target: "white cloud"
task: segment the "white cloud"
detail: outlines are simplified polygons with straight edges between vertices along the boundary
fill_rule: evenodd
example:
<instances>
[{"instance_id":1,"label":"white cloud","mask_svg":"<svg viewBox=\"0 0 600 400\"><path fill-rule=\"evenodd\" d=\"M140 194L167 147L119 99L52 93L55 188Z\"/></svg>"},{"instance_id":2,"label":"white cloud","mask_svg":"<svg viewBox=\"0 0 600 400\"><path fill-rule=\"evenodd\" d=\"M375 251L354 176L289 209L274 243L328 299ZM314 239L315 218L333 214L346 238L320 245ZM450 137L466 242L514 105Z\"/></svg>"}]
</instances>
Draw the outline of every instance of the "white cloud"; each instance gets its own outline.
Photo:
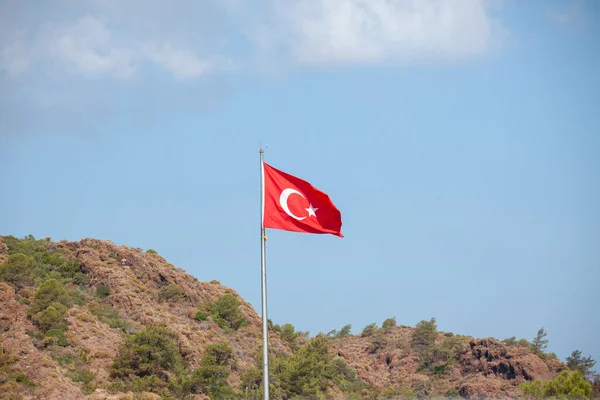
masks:
<instances>
[{"instance_id":1,"label":"white cloud","mask_svg":"<svg viewBox=\"0 0 600 400\"><path fill-rule=\"evenodd\" d=\"M490 9L498 7L500 0L260 0L250 5L240 0L202 1L183 0L174 4L158 1L74 0L55 0L46 6L56 11L53 20L45 21L45 10L13 6L5 10L14 16L0 31L0 68L8 77L22 74L34 67L41 68L52 66L58 70L123 79L134 77L145 63L157 65L179 78L194 79L229 68L232 63L252 68L257 59L280 65L292 63L309 66L371 64L391 62L405 63L424 60L459 60L481 55L488 49L491 34ZM25 34L16 41L15 29L23 30Z\"/></svg>"},{"instance_id":2,"label":"white cloud","mask_svg":"<svg viewBox=\"0 0 600 400\"><path fill-rule=\"evenodd\" d=\"M136 75L139 68L145 63L156 63L179 78L197 78L216 69L220 64L211 62L196 55L193 50L177 47L168 42L160 45L143 37L136 37L120 30L110 30L105 20L87 15L79 18L70 24L58 23L45 23L35 32L27 45L17 41L9 42L0 48L0 68L12 77L24 73L33 61L41 61L46 67L51 64L61 70L91 75L102 75L126 80Z\"/></svg>"},{"instance_id":3,"label":"white cloud","mask_svg":"<svg viewBox=\"0 0 600 400\"><path fill-rule=\"evenodd\" d=\"M311 65L374 63L392 61L407 62L426 59L461 59L479 55L486 51L490 36L490 24L484 0L299 0L292 2L285 0L272 0L273 16L255 37L263 48L274 49L287 53L298 62Z\"/></svg>"},{"instance_id":4,"label":"white cloud","mask_svg":"<svg viewBox=\"0 0 600 400\"><path fill-rule=\"evenodd\" d=\"M195 78L209 73L213 67L208 61L199 58L187 50L175 48L169 44L165 44L159 48L147 51L149 58L161 65L176 76L186 78Z\"/></svg>"},{"instance_id":5,"label":"white cloud","mask_svg":"<svg viewBox=\"0 0 600 400\"><path fill-rule=\"evenodd\" d=\"M133 49L125 47L119 47L109 31L100 20L87 16L78 20L74 25L58 29L54 28L47 29L40 45L44 46L50 57L55 58L73 66L84 73L103 74L119 78L128 78L134 75L136 69L133 63L134 53Z\"/></svg>"},{"instance_id":6,"label":"white cloud","mask_svg":"<svg viewBox=\"0 0 600 400\"><path fill-rule=\"evenodd\" d=\"M227 72L285 72L286 68L297 66L308 68L430 61L463 60L486 53L498 34L497 23L489 14L501 7L503 0L259 0L252 2L241 0L180 0L173 2L158 0L49 0L30 7L24 2L0 2L0 93L11 93L10 97L0 95L0 135L21 132L36 127L60 127L76 125L76 131L91 131L103 125L96 121L117 112L120 103L115 99L122 95L153 100L137 104L128 115L149 123L167 109L207 109L219 104L228 93ZM164 71L184 84L175 84L163 79L146 80L147 71ZM76 79L81 76L106 79Z\"/></svg>"}]
</instances>

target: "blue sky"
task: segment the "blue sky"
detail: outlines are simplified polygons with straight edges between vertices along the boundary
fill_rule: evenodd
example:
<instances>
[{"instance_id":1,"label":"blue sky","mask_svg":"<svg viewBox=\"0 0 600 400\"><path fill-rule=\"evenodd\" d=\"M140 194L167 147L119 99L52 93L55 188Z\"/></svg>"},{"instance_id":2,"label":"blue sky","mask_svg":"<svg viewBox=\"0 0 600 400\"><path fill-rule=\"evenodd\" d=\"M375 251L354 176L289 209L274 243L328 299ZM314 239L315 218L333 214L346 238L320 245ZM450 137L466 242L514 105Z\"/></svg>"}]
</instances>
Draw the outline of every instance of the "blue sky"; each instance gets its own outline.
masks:
<instances>
[{"instance_id":1,"label":"blue sky","mask_svg":"<svg viewBox=\"0 0 600 400\"><path fill-rule=\"evenodd\" d=\"M237 291L260 311L259 209L258 148L269 144L264 159L276 168L305 179L328 194L342 212L344 237L268 231L268 315L275 323L289 322L314 334L352 324L355 334L368 324L395 316L399 324L412 325L435 316L440 330L483 337L532 339L542 325L548 332L549 348L563 359L576 348L599 360L600 208L600 43L600 7L593 1L524 2L511 0L385 1L344 0L258 1L250 8L239 0L194 2L90 1L59 0L44 2L0 1L0 234L74 240L91 236L134 247L153 248L175 265L204 281L216 279Z\"/></svg>"}]
</instances>

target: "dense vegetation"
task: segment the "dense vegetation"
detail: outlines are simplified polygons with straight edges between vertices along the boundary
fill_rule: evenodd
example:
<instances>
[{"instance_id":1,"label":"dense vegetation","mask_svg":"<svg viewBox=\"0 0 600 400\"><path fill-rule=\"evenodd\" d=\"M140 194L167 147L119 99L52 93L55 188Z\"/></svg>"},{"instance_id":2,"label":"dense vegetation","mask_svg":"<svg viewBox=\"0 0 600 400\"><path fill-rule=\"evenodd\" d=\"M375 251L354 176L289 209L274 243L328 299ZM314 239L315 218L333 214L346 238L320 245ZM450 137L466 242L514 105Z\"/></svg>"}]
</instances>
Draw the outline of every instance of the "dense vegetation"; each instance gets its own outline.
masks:
<instances>
[{"instance_id":1,"label":"dense vegetation","mask_svg":"<svg viewBox=\"0 0 600 400\"><path fill-rule=\"evenodd\" d=\"M87 394L97 389L96 371L91 367L88 354L74 344L69 332L69 316L83 308L101 323L117 332L122 341L115 358L111 357L109 382L100 386L112 392L154 392L165 398L185 399L201 393L212 398L245 398L248 389L260 394L262 382L262 350L257 347L253 366L240 368L239 342L234 339L249 324L241 310L239 297L229 293L193 305L189 318L197 329L214 329L223 333L225 339L204 344L195 363L190 363L180 345L181 336L165 324L160 326L152 324L136 325L112 305L112 283L92 280L74 255L48 240L37 240L31 236L20 239L3 235L2 240L8 249L0 266L0 281L8 283L16 290L18 300L27 307L27 316L35 328L29 333L35 346L50 355ZM379 327L377 323L368 324L357 336L351 334L351 324L311 338L308 332L297 331L291 323L280 325L269 322L272 333L286 345L287 351L270 350L271 393L274 398L327 398L334 392L356 399L403 398L429 397L434 391L436 382L448 376L468 347L470 338L438 331L435 318L419 322L403 342L391 341L391 334L407 327L397 325L396 318L387 318ZM368 356L388 361L387 351L400 348L416 362L418 374L428 377L408 386L400 383L378 389L360 380L344 359L332 351L332 346L351 338L361 338ZM566 369L551 380L526 382L520 386L524 397L587 398L600 391L600 380L593 370L596 363L590 356L586 357L577 349L566 360ZM18 359L0 342L0 392L16 387L34 388L36 384L29 379L27 372L14 368ZM161 281L154 287L159 303L171 309L179 309L193 299L180 283ZM506 345L525 348L545 360L557 359L555 354L546 352L548 344L547 333L542 327L531 340L510 338L503 341ZM452 389L445 393L446 397L458 397L458 390ZM161 258L150 248L146 253L153 259Z\"/></svg>"},{"instance_id":2,"label":"dense vegetation","mask_svg":"<svg viewBox=\"0 0 600 400\"><path fill-rule=\"evenodd\" d=\"M243 326L249 325L239 309L240 302L237 297L229 293L227 293L220 297L213 303L204 303L199 306L194 318L200 321L207 320L209 315L213 321L223 329L229 332L235 331L236 330Z\"/></svg>"},{"instance_id":3,"label":"dense vegetation","mask_svg":"<svg viewBox=\"0 0 600 400\"><path fill-rule=\"evenodd\" d=\"M536 399L542 398L577 399L589 399L592 393L592 387L591 383L587 381L579 371L563 371L554 379L543 382L541 381L526 382L522 384L522 390L526 397Z\"/></svg>"},{"instance_id":4,"label":"dense vegetation","mask_svg":"<svg viewBox=\"0 0 600 400\"><path fill-rule=\"evenodd\" d=\"M334 356L329 353L329 342L325 335L319 334L305 345L297 349L292 355L281 354L271 354L269 361L271 366L270 371L271 393L274 398L288 399L293 398L321 398L326 396L328 387L336 385L348 393L358 393L365 385L357 379L354 373L346 364L342 358ZM257 365L243 376L243 384L247 387L260 387L262 380L262 352L257 357Z\"/></svg>"}]
</instances>

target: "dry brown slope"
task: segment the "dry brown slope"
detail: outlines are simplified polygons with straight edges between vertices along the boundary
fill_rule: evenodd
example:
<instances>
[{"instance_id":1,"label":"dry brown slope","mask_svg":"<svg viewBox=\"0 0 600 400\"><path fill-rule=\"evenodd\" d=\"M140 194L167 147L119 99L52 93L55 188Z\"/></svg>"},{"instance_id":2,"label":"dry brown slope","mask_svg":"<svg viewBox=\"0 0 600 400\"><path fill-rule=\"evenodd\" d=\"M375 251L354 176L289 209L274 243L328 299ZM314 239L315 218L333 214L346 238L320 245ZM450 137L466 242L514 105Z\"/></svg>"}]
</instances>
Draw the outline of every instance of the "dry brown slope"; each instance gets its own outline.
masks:
<instances>
[{"instance_id":1,"label":"dry brown slope","mask_svg":"<svg viewBox=\"0 0 600 400\"><path fill-rule=\"evenodd\" d=\"M260 319L255 310L234 291L216 281L201 282L174 266L158 255L145 253L140 250L116 245L109 241L86 239L77 242L59 241L58 246L66 250L79 260L81 270L90 276L89 292L102 283L110 288L110 295L106 301L110 308L118 311L121 319L130 326L129 334L151 325L164 326L175 332L179 336L178 346L189 368L196 368L206 347L213 342L226 341L232 345L237 359L237 367L230 376L230 384L237 387L242 373L255 364L255 357L261 340ZM35 294L35 289L21 289L17 295L10 285L2 283L0 287L1 291L0 327L2 346L20 358L15 367L25 374L36 386L23 391L23 384L18 391L48 399L75 399L84 397L81 386L70 379L68 370L60 366L59 359L67 357L84 357L85 367L95 374L92 384L101 388L107 385L111 363L125 337L122 331L112 328L90 312L91 297L86 305L70 307L68 316L69 326L65 335L69 343L65 348L37 343L26 332L36 330L27 317L27 306L18 301L26 297L32 298ZM241 311L249 324L230 334L210 321L199 322L192 318L200 302L212 302L225 293L230 293L239 298ZM179 285L185 292L185 300L173 303L159 299L159 288L172 283ZM290 348L275 334L270 336L270 347L290 354ZM105 392L99 390L93 398Z\"/></svg>"}]
</instances>

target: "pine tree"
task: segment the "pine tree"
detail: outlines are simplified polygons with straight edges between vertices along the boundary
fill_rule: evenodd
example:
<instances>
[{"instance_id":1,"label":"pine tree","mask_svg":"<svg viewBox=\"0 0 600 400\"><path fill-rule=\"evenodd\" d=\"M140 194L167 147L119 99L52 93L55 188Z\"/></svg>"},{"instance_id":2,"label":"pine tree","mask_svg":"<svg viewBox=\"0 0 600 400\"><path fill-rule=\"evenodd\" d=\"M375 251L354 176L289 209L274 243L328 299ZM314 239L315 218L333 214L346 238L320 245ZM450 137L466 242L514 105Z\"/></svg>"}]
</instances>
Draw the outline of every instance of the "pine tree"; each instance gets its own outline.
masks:
<instances>
[{"instance_id":1,"label":"pine tree","mask_svg":"<svg viewBox=\"0 0 600 400\"><path fill-rule=\"evenodd\" d=\"M542 326L535 337L532 342L532 347L533 351L537 354L543 353L543 352L546 348L548 344L548 339L544 338L548 335Z\"/></svg>"},{"instance_id":2,"label":"pine tree","mask_svg":"<svg viewBox=\"0 0 600 400\"><path fill-rule=\"evenodd\" d=\"M574 350L571 355L566 358L567 366L572 370L578 371L591 380L592 371L591 370L597 362L591 358L591 356L586 357L582 357L582 352L579 350Z\"/></svg>"}]
</instances>

